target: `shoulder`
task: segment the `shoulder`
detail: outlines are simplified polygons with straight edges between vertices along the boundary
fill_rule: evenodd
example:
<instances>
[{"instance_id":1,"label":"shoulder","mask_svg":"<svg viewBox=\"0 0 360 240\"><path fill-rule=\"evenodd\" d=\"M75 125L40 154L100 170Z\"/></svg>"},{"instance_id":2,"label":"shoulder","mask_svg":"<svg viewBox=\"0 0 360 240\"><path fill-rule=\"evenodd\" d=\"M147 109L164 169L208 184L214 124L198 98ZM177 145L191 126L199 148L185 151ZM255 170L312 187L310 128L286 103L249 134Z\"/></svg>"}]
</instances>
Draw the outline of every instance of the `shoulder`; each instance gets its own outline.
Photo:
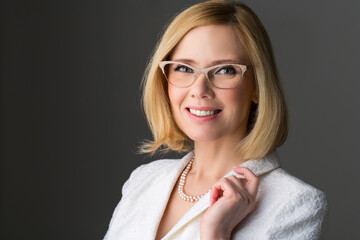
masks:
<instances>
[{"instance_id":1,"label":"shoulder","mask_svg":"<svg viewBox=\"0 0 360 240\"><path fill-rule=\"evenodd\" d=\"M124 184L122 192L123 196L128 192L133 190L134 186L136 186L136 189L140 189L141 186L146 187L150 184L158 180L161 176L165 175L170 172L181 167L187 160L187 154L184 158L180 159L164 159L156 160L146 164L141 165L134 170L131 174L128 180Z\"/></svg>"},{"instance_id":2,"label":"shoulder","mask_svg":"<svg viewBox=\"0 0 360 240\"><path fill-rule=\"evenodd\" d=\"M140 166L133 171L138 172L155 171L161 169L165 167L172 166L170 165L174 164L180 160L178 159L159 159L146 164L144 164Z\"/></svg>"},{"instance_id":3,"label":"shoulder","mask_svg":"<svg viewBox=\"0 0 360 240\"><path fill-rule=\"evenodd\" d=\"M321 191L290 174L283 169L277 168L261 176L260 181L257 199L257 207L251 215L249 219L249 229L254 226L262 226L259 234L263 236L267 236L267 239L317 239L320 233L321 225L327 210L327 203L325 194Z\"/></svg>"},{"instance_id":4,"label":"shoulder","mask_svg":"<svg viewBox=\"0 0 360 240\"><path fill-rule=\"evenodd\" d=\"M295 199L299 199L300 195L303 198L307 196L311 197L313 199L318 199L320 202L325 203L325 194L319 190L307 183L292 175L285 170L280 167L279 157L276 151L274 151L263 158L255 161L251 161L245 162L250 168L253 171L258 175L260 180L259 189L259 200L269 201L270 203L276 202L276 205L283 203L287 201L291 201Z\"/></svg>"},{"instance_id":5,"label":"shoulder","mask_svg":"<svg viewBox=\"0 0 360 240\"><path fill-rule=\"evenodd\" d=\"M141 176L148 177L146 178L153 176L162 171L166 168L170 167L180 161L178 160L180 159L159 159L161 160L156 160L146 164L141 165L134 170L131 174L129 180L132 179L141 178Z\"/></svg>"},{"instance_id":6,"label":"shoulder","mask_svg":"<svg viewBox=\"0 0 360 240\"><path fill-rule=\"evenodd\" d=\"M259 206L267 206L269 211L268 214L272 216L272 221L278 223L274 225L270 224L269 234L274 237L274 239L287 239L291 233L295 237L292 239L317 239L320 233L321 228L321 224L325 216L327 208L327 202L325 193L321 191L290 174L286 171L280 168L278 168L262 177L261 186L259 186L260 199Z\"/></svg>"},{"instance_id":7,"label":"shoulder","mask_svg":"<svg viewBox=\"0 0 360 240\"><path fill-rule=\"evenodd\" d=\"M321 191L307 183L290 174L285 170L281 168L277 168L269 173L262 177L262 184L264 188L270 191L275 191L279 194L283 195L286 199L297 198L301 196L307 196L315 198L319 198L321 201L325 201L325 194Z\"/></svg>"}]
</instances>

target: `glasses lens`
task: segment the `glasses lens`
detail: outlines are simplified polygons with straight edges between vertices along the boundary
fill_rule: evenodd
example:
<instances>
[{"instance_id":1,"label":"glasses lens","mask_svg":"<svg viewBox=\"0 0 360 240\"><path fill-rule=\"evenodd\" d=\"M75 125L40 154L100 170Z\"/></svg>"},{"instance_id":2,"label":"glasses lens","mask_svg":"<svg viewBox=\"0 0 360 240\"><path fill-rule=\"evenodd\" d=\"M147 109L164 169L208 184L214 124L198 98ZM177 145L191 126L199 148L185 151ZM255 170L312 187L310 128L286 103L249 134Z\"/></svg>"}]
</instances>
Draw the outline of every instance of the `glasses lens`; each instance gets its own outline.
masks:
<instances>
[{"instance_id":1,"label":"glasses lens","mask_svg":"<svg viewBox=\"0 0 360 240\"><path fill-rule=\"evenodd\" d=\"M234 64L224 64L205 69L194 70L191 66L181 63L177 63L173 62L171 63L167 63L163 66L163 70L166 78L172 85L179 87L187 87L191 85L195 80L198 76L200 72L207 73L207 78L211 81L212 85L218 88L234 88L241 79L243 75L244 71L240 65Z\"/></svg>"},{"instance_id":2,"label":"glasses lens","mask_svg":"<svg viewBox=\"0 0 360 240\"><path fill-rule=\"evenodd\" d=\"M180 87L186 87L191 85L194 80L194 70L190 67L189 66L178 63L169 63L164 66L164 71L167 79L172 85Z\"/></svg>"},{"instance_id":3,"label":"glasses lens","mask_svg":"<svg viewBox=\"0 0 360 240\"><path fill-rule=\"evenodd\" d=\"M207 74L213 85L219 88L231 88L235 87L240 80L243 74L242 70L239 66L230 64L228 65L222 65L214 69Z\"/></svg>"}]
</instances>

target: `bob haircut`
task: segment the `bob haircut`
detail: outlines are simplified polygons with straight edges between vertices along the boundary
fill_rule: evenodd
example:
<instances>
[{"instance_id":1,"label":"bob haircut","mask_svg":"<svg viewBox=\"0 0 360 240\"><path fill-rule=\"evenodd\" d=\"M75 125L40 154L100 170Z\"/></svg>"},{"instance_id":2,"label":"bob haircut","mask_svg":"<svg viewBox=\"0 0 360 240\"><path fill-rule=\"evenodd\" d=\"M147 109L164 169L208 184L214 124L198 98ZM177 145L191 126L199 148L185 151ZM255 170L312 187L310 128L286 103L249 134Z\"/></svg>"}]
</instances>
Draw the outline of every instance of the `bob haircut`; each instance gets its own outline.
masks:
<instances>
[{"instance_id":1,"label":"bob haircut","mask_svg":"<svg viewBox=\"0 0 360 240\"><path fill-rule=\"evenodd\" d=\"M161 61L169 59L172 52L179 42L190 30L200 26L209 25L231 25L247 51L252 65L258 97L258 104L253 103L249 115L247 136L238 144L238 153L244 160L261 158L282 144L286 139L288 132L288 114L287 105L275 62L270 40L262 23L253 11L243 3L238 3L221 0L213 0L193 5L176 16L168 26L157 45L145 72L143 82L143 106L154 140L143 143L139 152L153 154L159 149L166 152L170 150L179 152L188 151L193 148L193 141L186 136L178 127L172 115L168 93L168 84L158 65Z\"/></svg>"}]
</instances>

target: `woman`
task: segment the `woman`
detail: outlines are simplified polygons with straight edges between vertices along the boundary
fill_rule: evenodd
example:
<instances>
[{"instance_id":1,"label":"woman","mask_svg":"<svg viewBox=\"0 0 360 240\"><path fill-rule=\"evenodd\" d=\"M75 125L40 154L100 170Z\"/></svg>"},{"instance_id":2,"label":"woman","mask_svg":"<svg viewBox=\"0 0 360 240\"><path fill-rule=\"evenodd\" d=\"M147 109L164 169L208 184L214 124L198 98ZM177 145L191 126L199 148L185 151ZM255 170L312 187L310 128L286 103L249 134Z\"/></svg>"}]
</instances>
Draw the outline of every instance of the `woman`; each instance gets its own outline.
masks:
<instances>
[{"instance_id":1,"label":"woman","mask_svg":"<svg viewBox=\"0 0 360 240\"><path fill-rule=\"evenodd\" d=\"M327 201L323 193L290 175L280 168L276 150L286 139L288 127L287 108L268 36L257 16L245 4L222 1L209 1L192 6L178 15L167 28L158 45L146 72L144 84L144 109L155 140L143 145L142 151L153 153L158 150L191 151L180 160L159 160L137 168L123 187L123 197L115 210L105 239L294 239L318 239Z\"/></svg>"}]
</instances>

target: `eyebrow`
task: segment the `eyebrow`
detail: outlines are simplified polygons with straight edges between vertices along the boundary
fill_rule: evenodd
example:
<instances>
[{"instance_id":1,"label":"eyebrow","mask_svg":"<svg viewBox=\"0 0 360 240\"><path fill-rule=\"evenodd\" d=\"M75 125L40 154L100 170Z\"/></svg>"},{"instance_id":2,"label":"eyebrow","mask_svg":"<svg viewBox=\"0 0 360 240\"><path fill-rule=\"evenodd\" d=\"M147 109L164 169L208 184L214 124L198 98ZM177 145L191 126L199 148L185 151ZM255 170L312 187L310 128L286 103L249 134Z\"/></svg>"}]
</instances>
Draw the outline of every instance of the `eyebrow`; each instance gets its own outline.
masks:
<instances>
[{"instance_id":1,"label":"eyebrow","mask_svg":"<svg viewBox=\"0 0 360 240\"><path fill-rule=\"evenodd\" d=\"M226 63L240 63L240 61L233 59L217 59L219 60L215 60L211 62L210 63L209 67L210 66ZM191 59L172 59L171 61L183 62L184 63L198 65L196 64L197 62Z\"/></svg>"}]
</instances>

